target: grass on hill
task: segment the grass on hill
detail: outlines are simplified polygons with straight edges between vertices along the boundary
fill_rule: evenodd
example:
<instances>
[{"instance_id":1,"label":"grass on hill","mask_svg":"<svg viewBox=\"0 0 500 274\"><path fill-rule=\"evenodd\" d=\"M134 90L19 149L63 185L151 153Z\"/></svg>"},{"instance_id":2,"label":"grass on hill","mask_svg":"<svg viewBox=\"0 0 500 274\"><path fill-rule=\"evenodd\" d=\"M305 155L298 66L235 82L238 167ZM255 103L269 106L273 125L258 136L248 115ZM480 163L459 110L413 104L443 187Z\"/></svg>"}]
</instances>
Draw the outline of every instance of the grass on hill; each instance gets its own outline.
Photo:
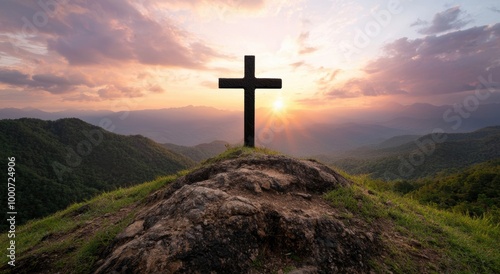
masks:
<instances>
[{"instance_id":1,"label":"grass on hill","mask_svg":"<svg viewBox=\"0 0 500 274\"><path fill-rule=\"evenodd\" d=\"M486 218L474 218L458 213L441 210L420 204L414 200L389 191L377 189L372 179L365 176L353 176L342 174L354 182L352 186L337 189L325 194L325 198L343 213L343 221L348 223L360 218L371 224L386 227L388 232L382 238L387 247L381 260L372 262L372 267L379 273L423 273L500 273L500 252L497 247L500 240L500 226L493 226ZM175 175L160 178L154 181L126 189L121 189L100 195L86 202L75 204L66 209L41 220L32 221L18 228L16 237L18 260L29 256L29 263L32 269L50 268L53 272L78 273L89 273L103 251L120 231L129 224L146 197L151 193L167 185L178 177L187 173L186 171ZM228 150L217 157L207 160L203 165L219 162L225 159L262 154L277 154L266 149L254 149L237 147ZM7 256L0 256L0 273L8 273ZM7 234L1 234L0 239L0 247L8 246Z\"/></svg>"},{"instance_id":2,"label":"grass on hill","mask_svg":"<svg viewBox=\"0 0 500 274\"><path fill-rule=\"evenodd\" d=\"M241 157L246 157L252 155L252 156L265 155L280 155L281 153L267 148L259 147L252 148L243 146L237 146L235 147L231 147L216 157L210 158L202 162L201 165L207 165L223 161L229 159L235 159Z\"/></svg>"},{"instance_id":3,"label":"grass on hill","mask_svg":"<svg viewBox=\"0 0 500 274\"><path fill-rule=\"evenodd\" d=\"M500 225L494 225L488 217L472 217L456 212L447 211L424 205L408 197L404 197L396 193L378 188L379 183L365 175L355 176L343 173L345 177L353 181L354 185L348 188L340 188L325 194L325 198L330 201L335 207L343 209L347 218L361 217L366 221L375 225L381 225L395 228L398 233L394 236L411 239L405 243L394 238L390 239L385 239L390 248L390 252L385 257L385 261L373 262L373 267L381 273L389 271L396 273L421 273L422 271L430 273L500 273L500 250L498 249L500 240ZM414 257L421 257L430 262L423 268ZM410 246L413 244L419 247Z\"/></svg>"},{"instance_id":4,"label":"grass on hill","mask_svg":"<svg viewBox=\"0 0 500 274\"><path fill-rule=\"evenodd\" d=\"M49 263L55 272L72 270L72 273L89 273L93 265L97 260L102 248L108 245L120 231L126 227L132 219L143 199L153 192L172 181L183 173L179 173L129 188L124 188L102 194L88 201L72 205L64 210L42 219L31 221L21 226L16 229L16 263L28 255L32 258L37 258L28 262L33 269L42 269L48 267L46 260L49 254L59 254L57 258ZM9 259L3 255L0 259L0 273L8 273L9 266L5 266ZM0 239L0 246L7 246L8 241L7 234L1 234Z\"/></svg>"}]
</instances>

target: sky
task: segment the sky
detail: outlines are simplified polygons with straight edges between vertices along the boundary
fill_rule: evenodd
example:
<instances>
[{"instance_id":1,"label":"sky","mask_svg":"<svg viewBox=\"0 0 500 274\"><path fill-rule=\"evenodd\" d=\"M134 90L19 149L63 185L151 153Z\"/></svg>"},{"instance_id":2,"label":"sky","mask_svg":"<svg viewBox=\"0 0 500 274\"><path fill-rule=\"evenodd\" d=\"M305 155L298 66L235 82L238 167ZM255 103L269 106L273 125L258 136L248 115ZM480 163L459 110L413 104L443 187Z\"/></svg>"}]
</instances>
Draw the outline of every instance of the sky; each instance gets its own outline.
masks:
<instances>
[{"instance_id":1,"label":"sky","mask_svg":"<svg viewBox=\"0 0 500 274\"><path fill-rule=\"evenodd\" d=\"M188 106L208 106L226 110L243 110L243 91L236 89L218 89L218 78L242 78L244 55L256 55L256 77L282 78L282 90L256 90L256 105L263 108L315 110L320 109L377 107L398 104L430 103L435 105L452 104L469 101L483 103L500 102L500 3L496 0L468 1L356 0L308 1L288 0L66 0L1 0L0 5L0 108L35 108L47 111L75 109L90 110L131 110L168 108Z\"/></svg>"}]
</instances>

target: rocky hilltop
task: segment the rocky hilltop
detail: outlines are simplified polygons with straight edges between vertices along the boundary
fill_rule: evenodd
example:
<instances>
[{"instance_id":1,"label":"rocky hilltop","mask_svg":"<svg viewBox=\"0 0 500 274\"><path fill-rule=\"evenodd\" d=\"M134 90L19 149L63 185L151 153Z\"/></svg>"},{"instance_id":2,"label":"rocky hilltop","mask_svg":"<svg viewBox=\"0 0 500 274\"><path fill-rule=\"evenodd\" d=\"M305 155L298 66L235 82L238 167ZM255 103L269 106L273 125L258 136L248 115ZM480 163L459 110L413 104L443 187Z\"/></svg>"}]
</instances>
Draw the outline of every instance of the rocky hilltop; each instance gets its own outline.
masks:
<instances>
[{"instance_id":1,"label":"rocky hilltop","mask_svg":"<svg viewBox=\"0 0 500 274\"><path fill-rule=\"evenodd\" d=\"M381 245L380 233L361 221L345 224L334 207L323 198L323 193L333 189L347 187L352 183L324 165L312 160L298 160L276 155L253 154L249 156L226 159L206 165L178 179L167 187L156 192L148 197L146 205L135 218L114 240L97 263L96 273L269 273L273 272L304 273L357 273L370 271L370 261L379 253Z\"/></svg>"},{"instance_id":2,"label":"rocky hilltop","mask_svg":"<svg viewBox=\"0 0 500 274\"><path fill-rule=\"evenodd\" d=\"M299 160L277 155L265 149L231 148L230 149L192 170L154 180L134 187L108 192L83 203L75 204L46 218L16 227L16 255L15 268L8 264L8 257L0 257L0 273L75 273L274 273L278 274L319 273L500 273L500 255L498 248L500 229L487 218L474 218L421 205L416 201L379 188L386 186L365 176L349 176L353 183L322 164L309 160ZM11 239L5 234L0 234L0 246L9 246Z\"/></svg>"}]
</instances>

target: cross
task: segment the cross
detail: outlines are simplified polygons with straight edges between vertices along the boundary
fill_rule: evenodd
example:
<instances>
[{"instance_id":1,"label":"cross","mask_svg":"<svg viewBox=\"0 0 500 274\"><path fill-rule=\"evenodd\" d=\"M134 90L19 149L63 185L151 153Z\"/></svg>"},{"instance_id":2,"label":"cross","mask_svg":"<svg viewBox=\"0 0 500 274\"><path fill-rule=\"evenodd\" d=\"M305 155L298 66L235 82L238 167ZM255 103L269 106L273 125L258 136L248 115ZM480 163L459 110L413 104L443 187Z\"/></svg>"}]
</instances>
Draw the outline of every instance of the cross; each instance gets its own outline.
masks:
<instances>
[{"instance_id":1,"label":"cross","mask_svg":"<svg viewBox=\"0 0 500 274\"><path fill-rule=\"evenodd\" d=\"M219 78L219 88L244 88L244 145L247 147L254 147L255 145L255 89L259 88L278 89L282 89L282 80L275 78L255 78L255 56L250 56L244 55L244 78Z\"/></svg>"}]
</instances>

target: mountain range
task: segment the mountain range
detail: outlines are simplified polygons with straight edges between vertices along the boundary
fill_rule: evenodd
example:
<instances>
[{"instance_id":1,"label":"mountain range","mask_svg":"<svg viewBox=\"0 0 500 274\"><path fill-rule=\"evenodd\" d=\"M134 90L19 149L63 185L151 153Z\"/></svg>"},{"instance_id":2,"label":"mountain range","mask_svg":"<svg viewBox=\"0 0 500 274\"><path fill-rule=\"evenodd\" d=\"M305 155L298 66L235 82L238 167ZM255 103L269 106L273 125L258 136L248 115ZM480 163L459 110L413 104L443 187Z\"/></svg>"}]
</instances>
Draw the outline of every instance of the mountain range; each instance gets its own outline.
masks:
<instances>
[{"instance_id":1,"label":"mountain range","mask_svg":"<svg viewBox=\"0 0 500 274\"><path fill-rule=\"evenodd\" d=\"M167 143L162 145L168 149L183 155L194 161L198 163L220 154L226 150L230 145L229 143L222 141L214 141L210 143L205 143L190 147L188 146L183 146Z\"/></svg>"},{"instance_id":2,"label":"mountain range","mask_svg":"<svg viewBox=\"0 0 500 274\"><path fill-rule=\"evenodd\" d=\"M418 137L413 135L398 136L377 144L343 152L319 155L315 158L341 168L352 174L369 174L375 178L381 178L388 181L398 179L411 179L432 176L440 172L455 172L474 164L500 158L500 126L483 128L469 133L450 133L430 134Z\"/></svg>"},{"instance_id":3,"label":"mountain range","mask_svg":"<svg viewBox=\"0 0 500 274\"><path fill-rule=\"evenodd\" d=\"M325 153L316 158L358 176L335 171L315 160L295 159L264 148L251 149L217 141L191 146L168 143L160 144L140 135L125 136L113 133L118 125L111 120L99 120L101 127L73 118L46 121L32 118L0 120L0 157L4 160L15 156L16 205L18 209L16 270L20 273L51 273L71 270L76 273L145 272L231 271L240 273L287 272L307 273L340 271L388 273L469 272L496 273L500 268L500 256L497 251L498 235L498 197L500 146L500 126L492 126L465 133L404 134L405 130L370 124L345 123L336 127L324 122L321 127L307 125L309 138L294 138L288 134L299 127L293 124L288 128L272 125L276 133L269 142L291 141L300 146L319 141L317 135L331 143L336 142L355 149ZM10 256L0 259L0 273L8 273ZM10 243L7 234L0 234L0 246ZM7 204L7 195L2 195L0 203ZM290 139L282 139L281 133Z\"/></svg>"},{"instance_id":4,"label":"mountain range","mask_svg":"<svg viewBox=\"0 0 500 274\"><path fill-rule=\"evenodd\" d=\"M451 105L436 106L428 104L416 104L405 106L398 104L387 104L371 109L345 109L309 111L297 110L290 110L286 113L275 113L266 109L256 109L256 141L258 145L281 151L296 156L305 156L345 151L372 144L378 143L393 137L403 135L423 135L431 133L436 129L451 133L469 132L481 128L500 124L500 104L492 103L479 105L474 111L465 112ZM238 111L229 111L199 106L186 106L188 107L151 110L135 110L114 112L108 111L77 111L45 112L34 109L0 109L0 119L28 117L50 120L68 117L76 117L91 124L100 126L114 133L129 135L141 134L159 143L168 143L183 146L193 146L220 140L233 144L240 144L243 140L243 113Z\"/></svg>"},{"instance_id":5,"label":"mountain range","mask_svg":"<svg viewBox=\"0 0 500 274\"><path fill-rule=\"evenodd\" d=\"M7 164L7 158L15 156L15 169L17 206L21 209L18 218L18 224L34 218L39 218L65 208L73 203L82 201L103 192L130 186L183 170L194 165L194 161L180 154L173 152L149 139L139 135L131 136L124 136L112 133L75 118L60 119L55 121L46 121L30 118L23 118L18 120L0 119L0 158L5 168ZM7 195L1 195L1 204L7 204Z\"/></svg>"}]
</instances>

